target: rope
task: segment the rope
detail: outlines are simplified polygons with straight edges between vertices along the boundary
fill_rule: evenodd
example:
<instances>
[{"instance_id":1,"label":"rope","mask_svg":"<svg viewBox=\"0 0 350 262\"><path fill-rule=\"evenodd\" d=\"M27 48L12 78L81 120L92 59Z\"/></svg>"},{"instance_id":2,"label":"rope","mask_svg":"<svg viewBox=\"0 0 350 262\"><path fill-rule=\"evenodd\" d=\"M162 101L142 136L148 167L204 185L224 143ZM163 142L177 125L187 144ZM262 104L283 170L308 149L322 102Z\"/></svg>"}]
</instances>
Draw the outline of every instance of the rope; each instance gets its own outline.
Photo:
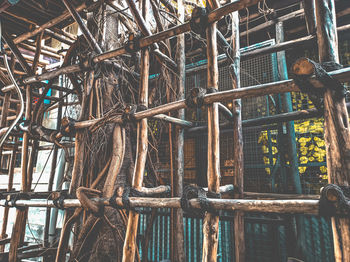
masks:
<instances>
[{"instance_id":1,"label":"rope","mask_svg":"<svg viewBox=\"0 0 350 262\"><path fill-rule=\"evenodd\" d=\"M328 184L322 189L319 204L319 211L320 215L328 217L336 216L345 217L350 217L350 186L340 186L333 184Z\"/></svg>"},{"instance_id":2,"label":"rope","mask_svg":"<svg viewBox=\"0 0 350 262\"><path fill-rule=\"evenodd\" d=\"M208 200L207 197L219 199L220 199L222 194L209 191L208 192L201 187L200 187L193 185L188 185L184 188L183 193L181 199L181 206L184 211L188 213L194 214L199 216L203 216L205 212L208 212L216 214L219 212L213 208L211 204ZM194 198L198 198L201 208L199 211L191 207L189 200Z\"/></svg>"}]
</instances>

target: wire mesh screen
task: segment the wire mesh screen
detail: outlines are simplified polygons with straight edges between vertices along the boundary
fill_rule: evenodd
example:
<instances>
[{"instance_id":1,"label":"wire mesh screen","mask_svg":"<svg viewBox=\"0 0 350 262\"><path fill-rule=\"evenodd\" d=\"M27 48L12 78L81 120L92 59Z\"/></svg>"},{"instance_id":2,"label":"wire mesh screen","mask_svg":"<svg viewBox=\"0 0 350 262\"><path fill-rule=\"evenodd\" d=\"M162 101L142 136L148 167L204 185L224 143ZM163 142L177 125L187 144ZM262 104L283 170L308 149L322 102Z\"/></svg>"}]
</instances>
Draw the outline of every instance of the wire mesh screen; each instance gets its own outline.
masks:
<instances>
[{"instance_id":1,"label":"wire mesh screen","mask_svg":"<svg viewBox=\"0 0 350 262\"><path fill-rule=\"evenodd\" d=\"M298 174L291 174L291 163L285 159L285 124L273 124L243 128L244 150L244 190L248 192L259 192L294 193L292 176L296 175L301 179L302 192L306 194L314 194L319 192L319 188L327 181L325 161L325 150L323 136L323 119L310 119L293 122L295 135L290 139L295 142L298 158ZM334 261L331 229L329 221L323 218L312 216L276 215L266 214L246 214L245 221L246 261L287 261L290 254L300 254L304 261ZM206 179L207 145L207 136L206 132L187 134L184 151L185 161L185 182L205 186ZM250 86L271 82L278 80L276 54L268 54L241 62L241 87ZM163 210L152 226L152 233L148 253L149 261L159 261L170 258L169 247L169 238L165 235L170 233L170 211ZM283 108L278 106L282 99L280 95L242 99L242 121L269 116L283 112ZM202 249L202 219L186 215L184 219L185 238L184 243L187 256L186 261L200 261ZM232 129L220 129L220 158L221 184L232 184L234 171L233 152L233 136ZM226 212L220 216L219 233L218 261L234 261L234 230L232 213ZM189 72L186 77L186 88L187 92L194 87L206 88L207 77L204 63L200 62L187 68ZM165 139L158 149L158 160L157 166L163 180L170 183L168 139ZM223 63L219 63L219 90L228 90L233 89L228 66ZM313 107L307 96L300 93L292 93L290 100L294 110L308 109ZM190 120L199 125L206 125L206 112L204 108L186 110L186 119ZM150 214L143 214L140 223L140 235L144 234L148 219ZM273 44L273 40L248 48L242 51L250 50ZM225 118L220 114L220 123L226 122ZM232 108L232 103L226 102L228 108ZM161 242L167 241L166 246Z\"/></svg>"}]
</instances>

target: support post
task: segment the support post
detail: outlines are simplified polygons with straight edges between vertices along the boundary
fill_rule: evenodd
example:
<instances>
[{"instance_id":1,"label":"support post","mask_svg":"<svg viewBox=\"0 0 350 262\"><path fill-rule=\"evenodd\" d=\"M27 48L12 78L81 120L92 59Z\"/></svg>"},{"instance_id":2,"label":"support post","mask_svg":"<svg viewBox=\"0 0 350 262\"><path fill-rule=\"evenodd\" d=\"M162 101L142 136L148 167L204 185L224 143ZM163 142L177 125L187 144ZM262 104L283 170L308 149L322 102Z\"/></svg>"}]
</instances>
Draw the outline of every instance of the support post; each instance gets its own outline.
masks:
<instances>
[{"instance_id":1,"label":"support post","mask_svg":"<svg viewBox=\"0 0 350 262\"><path fill-rule=\"evenodd\" d=\"M132 182L132 187L138 189L142 186L145 167L147 157L148 137L148 133L147 120L146 118L139 121L137 125L137 144L135 165ZM135 260L136 240L139 214L131 210L130 209L126 231L125 240L123 250L123 255L122 262L134 262ZM141 66L139 100L139 104L147 107L148 105L149 62L150 55L148 48L141 50ZM149 1L142 1L142 13L146 22L148 18Z\"/></svg>"},{"instance_id":2,"label":"support post","mask_svg":"<svg viewBox=\"0 0 350 262\"><path fill-rule=\"evenodd\" d=\"M241 109L241 99L235 99L233 102L233 130L234 162L234 185L237 189L235 196L235 198L243 198L244 186L244 170L243 147L242 122ZM234 62L231 66L231 74L233 89L237 89L240 88L240 65L239 22L239 16L238 12L234 12L231 17L232 17L232 55ZM241 262L245 261L245 235L244 216L244 212L240 211L235 211L234 216L234 232L235 254L235 262Z\"/></svg>"},{"instance_id":3,"label":"support post","mask_svg":"<svg viewBox=\"0 0 350 262\"><path fill-rule=\"evenodd\" d=\"M324 98L324 114L325 122L324 133L326 149L327 169L328 181L338 185L349 186L350 182L350 139L349 118L345 102L345 98L340 98L333 95L331 89L327 89ZM334 0L316 0L317 37L319 54L319 62L339 62L336 23L335 7ZM350 262L350 223L349 218L332 218L332 223L335 259L338 262L342 261L345 262Z\"/></svg>"},{"instance_id":4,"label":"support post","mask_svg":"<svg viewBox=\"0 0 350 262\"><path fill-rule=\"evenodd\" d=\"M315 8L315 0L303 0L302 2L304 10L306 23L306 26L308 34L311 35L315 33L316 31L316 27Z\"/></svg>"},{"instance_id":5,"label":"support post","mask_svg":"<svg viewBox=\"0 0 350 262\"><path fill-rule=\"evenodd\" d=\"M12 151L12 153L10 159L9 169L8 176L8 184L7 191L11 191L13 186L14 171L16 159L17 150L16 146ZM1 233L0 239L5 239L7 236L6 232L7 230L7 226L9 214L9 207L5 207L4 212L2 224ZM0 247L0 252L3 252L5 246L3 245L1 246ZM15 138L15 142L17 139L18 138Z\"/></svg>"},{"instance_id":6,"label":"support post","mask_svg":"<svg viewBox=\"0 0 350 262\"><path fill-rule=\"evenodd\" d=\"M182 197L183 190L184 168L184 128L180 126L176 126L176 147L177 151L176 160L176 170L174 178L174 196ZM182 209L174 209L174 254L174 262L180 262L185 261L184 240L184 234L183 211ZM177 37L177 43L176 62L178 66L177 85L177 99L185 99L185 39L183 34ZM179 23L183 23L185 15L184 2L183 0L177 0L177 6ZM185 117L185 109L180 109L178 113L178 118L184 121Z\"/></svg>"},{"instance_id":7,"label":"support post","mask_svg":"<svg viewBox=\"0 0 350 262\"><path fill-rule=\"evenodd\" d=\"M23 210L17 208L16 215L16 219L14 224L12 233L11 238L9 254L9 262L17 262L17 254L18 248L23 241L25 235L26 221L28 209L27 208ZM29 136L28 132L23 133L22 149L21 168L22 172L21 191L26 192L30 191L31 187L31 181L28 176L28 158L29 140ZM9 35L2 33L5 40L21 65L28 75L33 75L33 71L26 61ZM32 104L32 100L31 89L28 84L25 88L26 96L26 100L25 119L30 121L32 110L31 106Z\"/></svg>"},{"instance_id":8,"label":"support post","mask_svg":"<svg viewBox=\"0 0 350 262\"><path fill-rule=\"evenodd\" d=\"M295 134L294 121L290 121L285 123L286 126L287 136L283 143L285 147L287 144L286 151L288 155L290 166L290 170L289 174L291 174L294 188L294 193L298 194L302 194L302 188L300 179L297 148ZM297 242L288 248L289 252L292 256L300 255L301 260L303 258L305 243L305 237L303 224L304 220L302 214L295 217ZM279 76L279 80L288 80L288 72L287 68L285 55L285 51L277 52L277 64ZM287 113L293 111L290 93L281 94L282 101L282 105L283 113ZM278 22L276 25L276 44L280 44L284 42L284 31L283 22ZM306 2L310 5L312 1L307 0L303 2L305 8ZM314 13L312 18L309 19L315 19ZM293 232L295 227L291 226L290 228L293 228ZM291 224L293 220L289 220ZM294 232L289 235L294 235ZM315 22L314 25L314 29L315 31Z\"/></svg>"},{"instance_id":9,"label":"support post","mask_svg":"<svg viewBox=\"0 0 350 262\"><path fill-rule=\"evenodd\" d=\"M218 103L209 104L207 110L208 116L208 152L207 156L208 162L207 174L208 182L208 190L212 192L219 193L220 179L220 161L219 138L219 124ZM203 225L203 246L202 261L206 262L217 261L217 254L219 231L219 215L207 212L205 215ZM207 46L207 57L208 61L207 76L207 87L210 88L218 89L218 72L217 49L217 36L216 32L217 28L216 22L209 24L206 30Z\"/></svg>"},{"instance_id":10,"label":"support post","mask_svg":"<svg viewBox=\"0 0 350 262\"><path fill-rule=\"evenodd\" d=\"M9 262L17 262L17 254L18 248L22 241L21 241L24 237L26 224L27 212L28 212L27 208L23 210L21 209L16 209L16 217L12 232L10 245L9 256ZM21 170L22 175L21 188L21 192L26 192L30 191L31 182L28 185L28 154L29 140L29 136L28 132L24 132L23 135L22 147ZM31 107L32 103L31 96L30 86L26 86L26 105L25 118L30 120L31 116Z\"/></svg>"}]
</instances>

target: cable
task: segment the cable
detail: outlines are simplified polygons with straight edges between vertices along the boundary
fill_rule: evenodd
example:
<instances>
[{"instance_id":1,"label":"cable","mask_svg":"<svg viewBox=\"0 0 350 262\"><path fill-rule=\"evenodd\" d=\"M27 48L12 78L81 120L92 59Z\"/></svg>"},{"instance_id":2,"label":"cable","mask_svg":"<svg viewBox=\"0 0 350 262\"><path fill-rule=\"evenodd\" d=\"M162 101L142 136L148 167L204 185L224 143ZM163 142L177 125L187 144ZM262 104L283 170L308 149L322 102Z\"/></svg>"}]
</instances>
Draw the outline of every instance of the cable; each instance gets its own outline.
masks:
<instances>
[{"instance_id":1,"label":"cable","mask_svg":"<svg viewBox=\"0 0 350 262\"><path fill-rule=\"evenodd\" d=\"M24 112L24 102L22 94L20 89L19 86L18 86L8 63L8 58L6 53L3 48L2 42L0 43L1 47L1 51L3 52L5 65L9 76L14 86L19 98L20 102L20 111L16 118L12 123L4 135L1 137L0 142L0 149L9 135L10 133L16 125L21 119ZM0 21L0 39L2 39L2 29L1 18Z\"/></svg>"}]
</instances>

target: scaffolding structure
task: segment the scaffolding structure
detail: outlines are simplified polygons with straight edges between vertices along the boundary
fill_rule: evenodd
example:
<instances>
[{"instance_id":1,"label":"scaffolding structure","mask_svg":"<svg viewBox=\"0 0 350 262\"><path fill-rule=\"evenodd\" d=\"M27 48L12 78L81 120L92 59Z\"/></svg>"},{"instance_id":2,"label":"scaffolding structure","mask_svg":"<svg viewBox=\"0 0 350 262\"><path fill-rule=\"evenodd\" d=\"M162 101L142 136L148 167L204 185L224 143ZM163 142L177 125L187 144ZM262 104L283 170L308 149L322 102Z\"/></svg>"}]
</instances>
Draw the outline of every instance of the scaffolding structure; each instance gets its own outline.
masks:
<instances>
[{"instance_id":1,"label":"scaffolding structure","mask_svg":"<svg viewBox=\"0 0 350 262\"><path fill-rule=\"evenodd\" d=\"M2 151L11 150L10 157L2 153L2 161L8 161L8 191L1 194L0 205L5 208L0 244L3 252L11 262L30 257L43 257L49 261L54 258L58 262L66 260L71 232L75 223L88 224L93 227L102 221L112 228L116 228L106 215L106 208L113 209L125 223L125 233L121 261L144 260L137 237L141 230L147 236L147 228L138 226L146 218L137 211L142 208L141 213L157 209L170 212L168 221L170 235L158 245L169 245L172 261L186 261L185 243L184 211L201 210L204 219L196 221L196 235L202 234L198 247L189 255L193 261L218 261L219 234L225 232L226 222L219 224L220 212L229 211L232 216L222 221L233 221L233 236L225 236L233 241L235 261L248 261L245 237L245 213L296 214L297 227L303 223L300 215L324 215L326 211L331 218L335 261L350 261L350 234L349 213L350 199L343 187L348 187L350 179L350 140L349 119L343 84L350 81L350 68L336 67L339 62L337 33L349 30L349 25L337 27L334 0L316 0L312 6L303 5L310 36L284 42L283 22L276 23L276 43L269 41L259 46L240 49L239 11L259 3L259 0L239 0L222 5L216 0L208 0L206 8L195 7L189 21L185 22L185 1L178 0L176 9L178 24L154 34L149 28L151 9L155 18L158 10L153 1L143 1L140 9L133 0L125 1L142 36L131 35L124 45L104 52L99 41L82 18L79 11L104 6L103 1L74 7L71 1L62 0L68 11L31 31L14 38L2 28L1 36L5 44L2 52L8 75L1 72L3 98L0 127ZM330 185L325 185L320 196L303 194L303 187L301 183L298 154L301 146L296 143L295 121L324 115L324 138L327 166L326 174ZM63 62L62 66L54 70L35 74L42 52L41 41L45 30L71 17L77 23L84 39L84 48L90 50L84 61L77 59ZM169 126L168 135L175 138L169 168L169 185L145 187L144 178L148 176L149 144L154 120L164 121ZM101 67L122 71L126 79L137 79L137 105L125 103L123 108L119 105L104 113L98 84L94 80L100 73ZM104 166L88 171L90 177L81 176L90 164L84 163L86 132L92 132L113 123L111 159L105 159ZM184 186L185 164L185 134L206 133L206 152L204 175L192 181L202 187ZM168 69L176 73L177 100L166 99L162 104L149 108L152 90L150 83L152 56ZM47 207L44 245L28 253L23 246L28 207ZM52 163L48 192L32 192L33 168L40 146L40 140L53 144ZM192 31L206 38L206 64L193 69L185 67L185 33ZM283 50L317 40L319 64L307 58L298 59L291 67L295 78L289 80ZM266 55L265 63L277 62L276 67L266 67L272 72L265 72L266 83L253 84L241 75L250 66L248 60L259 56L255 63L261 62L261 55ZM63 170L57 163L60 147L68 159L75 147L69 189L55 191L53 187L56 174L61 172L61 183ZM118 174L126 169L124 163L128 157L129 140L127 125L131 123L136 125L136 158L134 164L129 166L130 186L117 184ZM83 84L84 88L80 100L82 111L80 119L62 118L62 109L67 103L62 98L74 92L74 85ZM250 135L259 140L263 165L249 168L244 159L244 135ZM272 177L271 192L259 193L246 191L245 186L256 167ZM49 240L50 219L55 212L53 208L61 208L65 213L58 246L50 247ZM307 93L316 107L294 112L291 92ZM34 58L30 66L17 47L22 41L37 35ZM44 112L57 106L57 128L49 129L40 124ZM21 192L12 192L15 163L21 148ZM216 25L225 16L230 16L231 46L222 36ZM126 69L119 60L139 52L139 72ZM175 37L177 51L174 59L159 46ZM11 238L6 238L7 224L10 208L17 208ZM207 75L189 89L192 81L187 75L191 71L205 70ZM72 83L72 89L55 84L54 79L65 74ZM8 64L16 58L26 74L22 77L14 77L14 63ZM228 143L220 143L220 130L234 136ZM224 160L220 158L222 146L233 145L225 155L232 155ZM226 177L224 165L232 175L232 180L221 184ZM226 56L218 56L218 46L226 48ZM219 84L219 72L231 80ZM56 89L60 97L47 95L50 89ZM41 94L32 92L39 85L45 86ZM274 127L265 129L257 126L273 123ZM105 1L107 5L120 9L113 1ZM53 102L48 109L43 106L45 100ZM195 117L191 118L185 109L193 110ZM78 238L74 239L81 249L86 243L80 243ZM89 229L78 232L88 237ZM4 245L9 243L9 251L4 252ZM269 104L273 102L277 104L272 111ZM11 109L11 103L17 104L17 110ZM7 49L11 50L12 58L8 58ZM280 144L272 145L272 140L278 140ZM195 197L187 197L190 189ZM33 96L38 96L37 102L33 103ZM288 189L287 176L292 184ZM280 194L291 190L294 194ZM174 118L169 112L178 112ZM157 255L153 255L155 260L162 259ZM219 70L219 64L227 63ZM228 122L220 122L224 117Z\"/></svg>"}]
</instances>

